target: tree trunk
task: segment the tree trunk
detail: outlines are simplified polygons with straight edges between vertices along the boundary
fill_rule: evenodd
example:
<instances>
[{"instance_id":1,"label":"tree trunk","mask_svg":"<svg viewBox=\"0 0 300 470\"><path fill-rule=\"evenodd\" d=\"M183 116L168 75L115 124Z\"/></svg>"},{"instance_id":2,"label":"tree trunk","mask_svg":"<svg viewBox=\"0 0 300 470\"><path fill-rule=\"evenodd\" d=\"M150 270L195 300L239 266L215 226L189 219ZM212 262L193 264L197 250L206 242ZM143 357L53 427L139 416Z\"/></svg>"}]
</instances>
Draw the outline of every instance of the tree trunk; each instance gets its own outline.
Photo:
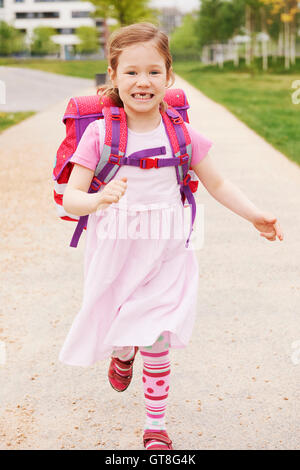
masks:
<instances>
[{"instance_id":1,"label":"tree trunk","mask_svg":"<svg viewBox=\"0 0 300 470\"><path fill-rule=\"evenodd\" d=\"M238 67L239 65L239 48L238 44L235 44L234 47L234 63L235 67Z\"/></svg>"},{"instance_id":2,"label":"tree trunk","mask_svg":"<svg viewBox=\"0 0 300 470\"><path fill-rule=\"evenodd\" d=\"M248 5L246 5L245 14L246 21L245 24L246 33L249 38L249 40L245 45L245 57L246 65L250 66L251 62L251 58L252 54L251 49L251 44L252 40L251 35L251 7Z\"/></svg>"},{"instance_id":3,"label":"tree trunk","mask_svg":"<svg viewBox=\"0 0 300 470\"><path fill-rule=\"evenodd\" d=\"M284 35L283 34L283 29L284 25L282 24L280 33L279 34L278 40L277 57L281 58L284 54L283 47L284 40L283 42Z\"/></svg>"},{"instance_id":4,"label":"tree trunk","mask_svg":"<svg viewBox=\"0 0 300 470\"><path fill-rule=\"evenodd\" d=\"M263 66L263 70L265 70L265 72L268 68L268 42L267 40L263 40L262 43L262 52ZM261 10L261 27L262 33L267 34L266 19L266 12L264 7L262 7Z\"/></svg>"},{"instance_id":5,"label":"tree trunk","mask_svg":"<svg viewBox=\"0 0 300 470\"><path fill-rule=\"evenodd\" d=\"M120 25L121 27L126 26L126 11L123 6L120 5L118 9L119 19Z\"/></svg>"},{"instance_id":6,"label":"tree trunk","mask_svg":"<svg viewBox=\"0 0 300 470\"><path fill-rule=\"evenodd\" d=\"M224 51L223 44L220 44L219 49L219 67L223 69L224 65Z\"/></svg>"},{"instance_id":7,"label":"tree trunk","mask_svg":"<svg viewBox=\"0 0 300 470\"><path fill-rule=\"evenodd\" d=\"M291 63L293 66L296 62L296 21L294 16L292 23L291 24L290 47L290 55Z\"/></svg>"},{"instance_id":8,"label":"tree trunk","mask_svg":"<svg viewBox=\"0 0 300 470\"><path fill-rule=\"evenodd\" d=\"M290 24L286 21L284 24L285 38L284 40L285 44L285 68L288 69L290 68Z\"/></svg>"}]
</instances>

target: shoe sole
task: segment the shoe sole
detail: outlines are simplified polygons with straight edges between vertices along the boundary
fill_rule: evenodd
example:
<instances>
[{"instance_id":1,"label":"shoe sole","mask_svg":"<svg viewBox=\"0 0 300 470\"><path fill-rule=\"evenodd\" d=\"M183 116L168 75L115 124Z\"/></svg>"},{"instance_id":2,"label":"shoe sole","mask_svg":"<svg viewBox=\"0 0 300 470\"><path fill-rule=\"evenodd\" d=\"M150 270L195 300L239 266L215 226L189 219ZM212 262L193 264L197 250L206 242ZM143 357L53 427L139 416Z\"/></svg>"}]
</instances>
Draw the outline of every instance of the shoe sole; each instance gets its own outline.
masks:
<instances>
[{"instance_id":1,"label":"shoe sole","mask_svg":"<svg viewBox=\"0 0 300 470\"><path fill-rule=\"evenodd\" d=\"M127 390L131 382L129 383L127 387L122 390L119 390L114 387L111 383L109 380L109 382L110 384L113 389L118 392L121 393Z\"/></svg>"}]
</instances>

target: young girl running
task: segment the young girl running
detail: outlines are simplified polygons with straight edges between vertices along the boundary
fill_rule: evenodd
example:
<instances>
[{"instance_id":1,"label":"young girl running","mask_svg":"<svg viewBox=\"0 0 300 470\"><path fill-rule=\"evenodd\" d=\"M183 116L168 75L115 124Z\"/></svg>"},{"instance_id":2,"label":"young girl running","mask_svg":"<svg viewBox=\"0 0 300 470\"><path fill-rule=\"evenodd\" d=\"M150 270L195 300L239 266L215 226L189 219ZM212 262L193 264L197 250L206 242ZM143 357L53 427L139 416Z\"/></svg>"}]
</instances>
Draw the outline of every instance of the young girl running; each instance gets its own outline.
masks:
<instances>
[{"instance_id":1,"label":"young girl running","mask_svg":"<svg viewBox=\"0 0 300 470\"><path fill-rule=\"evenodd\" d=\"M134 358L139 349L143 362L143 382L146 411L146 419L143 440L146 449L173 449L165 424L165 415L169 389L171 366L169 348L185 348L191 336L196 310L198 278L198 265L195 251L186 248L184 238L148 237L100 237L104 225L111 228L126 215L128 228L136 223L136 215L148 211L160 215L166 210L183 207L174 167L170 166L148 169L125 165L121 166L114 178L97 193L87 193L104 146L105 120L98 120L89 124L72 159L74 166L63 199L66 212L80 216L89 214L86 238L84 295L81 309L75 319L60 353L60 360L66 364L86 366L111 356L108 378L112 387L119 392L126 390L131 382ZM172 158L172 152L162 119L166 104L163 100L168 87L174 83L171 58L167 36L150 23L140 23L119 29L110 37L108 73L112 82L101 90L125 110L128 129L127 156L144 149L164 146L167 152L159 158ZM207 153L212 143L186 123L192 146L191 167L208 192L222 204L250 222L268 240L283 239L283 234L275 217L256 208L239 189L220 175Z\"/></svg>"}]
</instances>

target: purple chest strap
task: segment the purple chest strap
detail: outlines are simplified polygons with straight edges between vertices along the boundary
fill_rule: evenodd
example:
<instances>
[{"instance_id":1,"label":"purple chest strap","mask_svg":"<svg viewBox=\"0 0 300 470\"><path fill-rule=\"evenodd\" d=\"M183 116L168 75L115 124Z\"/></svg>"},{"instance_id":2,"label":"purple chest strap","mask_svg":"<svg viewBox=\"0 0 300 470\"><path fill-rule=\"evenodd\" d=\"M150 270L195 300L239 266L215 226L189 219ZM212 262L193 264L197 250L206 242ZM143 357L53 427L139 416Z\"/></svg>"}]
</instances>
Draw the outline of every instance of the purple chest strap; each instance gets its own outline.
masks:
<instances>
[{"instance_id":1,"label":"purple chest strap","mask_svg":"<svg viewBox=\"0 0 300 470\"><path fill-rule=\"evenodd\" d=\"M127 158L139 159L161 155L166 154L166 147L156 147L158 148L145 149L132 154ZM85 215L80 217L72 237L70 244L71 247L77 247L82 232L87 225L89 215ZM112 162L108 162L98 174L96 178L101 181L104 181L107 176L116 163ZM96 193L100 189L99 185L98 187L90 187L88 193ZM110 159L114 157L117 159L119 158L116 156L110 155ZM126 164L125 162L122 164Z\"/></svg>"},{"instance_id":2,"label":"purple chest strap","mask_svg":"<svg viewBox=\"0 0 300 470\"><path fill-rule=\"evenodd\" d=\"M166 154L166 147L157 147L159 148L146 149L135 152L128 157L123 157L115 155L110 155L109 161L98 174L96 178L103 183L114 165L120 165L118 166L129 165L138 166L143 169L147 169L155 167L158 168L166 166L177 166L183 164L187 164L185 160L181 161L180 158L176 157L165 159L161 159L157 158L149 160L149 157ZM189 185L190 176L188 174L183 182L180 190L185 196L191 208L191 223L189 235L185 246L188 247L190 238L193 228L196 212L196 207L195 200ZM84 228L87 224L89 215L85 215L80 217L73 235L70 245L72 247L77 247L79 239ZM99 187L94 187L89 189L88 193L94 193L98 191ZM148 164L151 161L151 165Z\"/></svg>"}]
</instances>

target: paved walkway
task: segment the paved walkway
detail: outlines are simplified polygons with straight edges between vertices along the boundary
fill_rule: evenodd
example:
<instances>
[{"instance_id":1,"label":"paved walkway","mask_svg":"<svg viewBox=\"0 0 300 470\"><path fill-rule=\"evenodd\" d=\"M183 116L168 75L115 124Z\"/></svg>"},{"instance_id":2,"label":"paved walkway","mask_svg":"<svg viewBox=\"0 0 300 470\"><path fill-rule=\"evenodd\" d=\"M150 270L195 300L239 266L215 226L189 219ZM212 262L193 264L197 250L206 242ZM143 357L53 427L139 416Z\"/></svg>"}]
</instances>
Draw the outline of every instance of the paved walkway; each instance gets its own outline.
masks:
<instances>
[{"instance_id":1,"label":"paved walkway","mask_svg":"<svg viewBox=\"0 0 300 470\"><path fill-rule=\"evenodd\" d=\"M225 176L242 189L260 207L277 215L285 234L285 242L268 242L247 222L224 208L203 189L200 194L200 202L205 206L205 244L198 254L200 268L198 317L189 348L172 351L173 370L167 418L168 428L176 449L299 449L300 301L299 232L300 169L220 106L212 102L179 78L177 86L184 87L193 106L190 114L193 126L214 141L212 156ZM60 119L67 104L63 101L0 134L0 183L5 203L1 209L2 220L1 255L2 296L0 304L0 339L6 344L7 362L0 367L0 389L0 449L142 449L141 437L144 420L144 410L141 380L141 360L138 355L132 386L123 394L114 393L106 379L108 360L87 368L68 367L58 362L58 354L71 323L81 304L83 272L83 239L77 251L68 247L74 225L57 220L52 202L51 168L55 153L65 132Z\"/></svg>"},{"instance_id":2,"label":"paved walkway","mask_svg":"<svg viewBox=\"0 0 300 470\"><path fill-rule=\"evenodd\" d=\"M0 112L35 111L41 111L58 102L68 96L77 95L82 89L93 86L93 80L78 78L26 68L16 67L0 66L0 81L5 82L6 92L6 104L0 104Z\"/></svg>"}]
</instances>

